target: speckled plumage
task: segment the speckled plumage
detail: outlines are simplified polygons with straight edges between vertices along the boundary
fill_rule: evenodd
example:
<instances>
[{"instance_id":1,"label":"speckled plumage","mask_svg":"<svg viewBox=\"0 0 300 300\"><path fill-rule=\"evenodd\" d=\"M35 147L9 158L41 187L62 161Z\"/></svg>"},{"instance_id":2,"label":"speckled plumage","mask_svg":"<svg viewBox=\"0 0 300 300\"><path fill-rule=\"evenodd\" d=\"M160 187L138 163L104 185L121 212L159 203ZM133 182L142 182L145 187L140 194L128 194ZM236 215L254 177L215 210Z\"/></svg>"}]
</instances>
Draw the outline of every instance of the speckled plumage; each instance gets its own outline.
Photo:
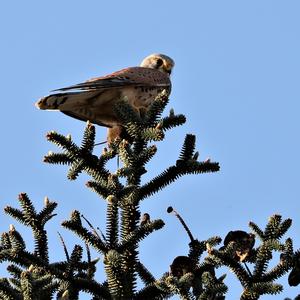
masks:
<instances>
[{"instance_id":1,"label":"speckled plumage","mask_svg":"<svg viewBox=\"0 0 300 300\"><path fill-rule=\"evenodd\" d=\"M36 104L39 109L48 110L58 110L69 116L85 121L89 120L91 122L99 125L113 128L122 125L118 119L114 111L114 105L121 99L126 99L139 114L148 107L162 90L166 90L170 94L171 88L170 74L174 65L173 60L167 56L160 54L152 54L144 59L139 67L129 67L105 76L94 78L82 83L56 90L54 93L40 99Z\"/></svg>"}]
</instances>

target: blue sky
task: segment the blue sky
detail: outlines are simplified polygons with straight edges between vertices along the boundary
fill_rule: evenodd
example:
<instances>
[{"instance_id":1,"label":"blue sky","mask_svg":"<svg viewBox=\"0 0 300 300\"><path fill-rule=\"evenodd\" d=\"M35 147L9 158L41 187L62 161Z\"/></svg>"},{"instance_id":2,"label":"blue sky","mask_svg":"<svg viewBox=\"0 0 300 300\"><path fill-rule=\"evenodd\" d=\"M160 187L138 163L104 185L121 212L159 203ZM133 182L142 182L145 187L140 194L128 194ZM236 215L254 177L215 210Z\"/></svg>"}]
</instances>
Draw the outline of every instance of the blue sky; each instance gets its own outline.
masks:
<instances>
[{"instance_id":1,"label":"blue sky","mask_svg":"<svg viewBox=\"0 0 300 300\"><path fill-rule=\"evenodd\" d=\"M36 100L53 89L81 82L92 77L103 75L124 67L138 65L145 56L154 52L166 53L177 62L172 77L173 87L169 107L187 116L187 124L168 133L164 142L159 144L158 154L150 163L147 178L151 178L175 161L186 133L196 134L200 160L209 157L221 165L220 173L184 177L141 205L142 212L149 212L153 218L162 218L166 224L164 229L151 235L140 247L140 257L157 277L165 272L175 256L188 254L188 238L175 218L166 214L166 207L171 205L181 213L197 238L204 239L217 234L224 237L228 231L238 229L249 231L247 225L250 219L263 227L271 214L277 213L294 220L288 236L293 236L296 249L300 247L300 223L299 210L300 188L298 172L300 165L299 117L300 41L300 3L296 1L179 1L105 1L4 1L0 6L0 66L2 115L0 119L1 137L0 207L8 205L17 206L17 194L26 191L38 208L42 208L44 195L59 203L56 217L47 227L52 248L50 255L53 260L63 259L63 252L56 232L60 230L70 250L80 240L58 226L74 209L78 209L96 226L105 229L105 203L83 185L88 177L84 175L74 182L66 180L66 167L42 164L43 155L56 147L45 140L46 131L54 130L71 135L76 141L80 141L85 124L57 112L38 111L33 105ZM231 288L227 299L237 299L241 291L238 283L228 270L226 282ZM277 299L296 296L300 289L287 287L285 277L282 281L287 288ZM6 231L13 220L1 213L1 231ZM31 233L16 223L17 230L23 231L30 246ZM97 127L97 137L101 142L105 135L105 129ZM271 299L267 296L260 299Z\"/></svg>"}]
</instances>

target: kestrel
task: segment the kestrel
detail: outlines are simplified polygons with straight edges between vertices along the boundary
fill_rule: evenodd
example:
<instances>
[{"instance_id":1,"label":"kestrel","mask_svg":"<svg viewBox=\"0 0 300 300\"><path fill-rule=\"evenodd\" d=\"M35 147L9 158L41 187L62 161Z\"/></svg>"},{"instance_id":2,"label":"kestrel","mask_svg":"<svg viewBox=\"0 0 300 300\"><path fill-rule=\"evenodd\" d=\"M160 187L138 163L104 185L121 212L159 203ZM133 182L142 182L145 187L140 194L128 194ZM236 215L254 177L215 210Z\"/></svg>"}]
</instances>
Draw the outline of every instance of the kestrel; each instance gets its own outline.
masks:
<instances>
[{"instance_id":1,"label":"kestrel","mask_svg":"<svg viewBox=\"0 0 300 300\"><path fill-rule=\"evenodd\" d=\"M104 126L109 127L108 138L108 143L121 134L122 125L115 112L114 107L119 100L124 99L133 107L136 112L140 114L148 109L149 105L153 102L157 95L166 89L168 95L171 93L171 86L170 75L175 62L168 56L161 54L153 54L146 57L139 66L126 68L102 77L92 78L86 82L55 90L54 93L42 98L36 103L36 107L43 110L58 110L71 117L84 121L88 120L92 123Z\"/></svg>"}]
</instances>

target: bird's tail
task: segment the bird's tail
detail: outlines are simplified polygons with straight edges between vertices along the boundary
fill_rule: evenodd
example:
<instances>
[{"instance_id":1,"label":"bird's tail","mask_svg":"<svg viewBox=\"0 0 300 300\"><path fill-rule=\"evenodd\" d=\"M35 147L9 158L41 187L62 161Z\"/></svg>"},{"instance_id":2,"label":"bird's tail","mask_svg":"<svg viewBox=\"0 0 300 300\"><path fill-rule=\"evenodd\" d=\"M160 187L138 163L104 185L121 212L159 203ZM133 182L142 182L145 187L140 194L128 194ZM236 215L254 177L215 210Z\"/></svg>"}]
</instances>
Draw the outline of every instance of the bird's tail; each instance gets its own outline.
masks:
<instances>
[{"instance_id":1,"label":"bird's tail","mask_svg":"<svg viewBox=\"0 0 300 300\"><path fill-rule=\"evenodd\" d=\"M119 99L119 91L103 90L94 90L92 91L83 91L51 94L42 98L34 104L36 107L43 110L58 110L71 117L84 121L88 120L93 123L98 125L111 127L119 123L113 108L115 102L111 100Z\"/></svg>"},{"instance_id":2,"label":"bird's tail","mask_svg":"<svg viewBox=\"0 0 300 300\"><path fill-rule=\"evenodd\" d=\"M68 110L74 108L74 106L79 105L80 105L86 101L91 99L96 95L100 93L98 92L92 91L90 92L77 92L59 93L53 94L43 97L36 102L35 105L38 108L44 110Z\"/></svg>"},{"instance_id":3,"label":"bird's tail","mask_svg":"<svg viewBox=\"0 0 300 300\"><path fill-rule=\"evenodd\" d=\"M59 94L54 94L47 96L43 97L36 102L35 105L38 108L44 110L55 110L60 109L60 108L70 96L69 93L57 93Z\"/></svg>"}]
</instances>

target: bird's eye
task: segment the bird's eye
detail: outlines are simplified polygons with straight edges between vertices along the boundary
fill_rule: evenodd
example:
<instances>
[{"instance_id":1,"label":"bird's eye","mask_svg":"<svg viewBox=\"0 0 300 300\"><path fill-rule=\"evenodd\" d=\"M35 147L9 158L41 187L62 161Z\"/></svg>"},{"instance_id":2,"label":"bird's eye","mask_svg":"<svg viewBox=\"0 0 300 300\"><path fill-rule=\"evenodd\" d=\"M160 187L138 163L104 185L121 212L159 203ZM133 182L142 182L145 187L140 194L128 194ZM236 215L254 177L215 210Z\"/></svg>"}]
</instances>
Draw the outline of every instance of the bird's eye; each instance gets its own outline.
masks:
<instances>
[{"instance_id":1,"label":"bird's eye","mask_svg":"<svg viewBox=\"0 0 300 300\"><path fill-rule=\"evenodd\" d=\"M156 64L157 69L158 68L163 65L163 60L159 58L158 60L157 58Z\"/></svg>"}]
</instances>

